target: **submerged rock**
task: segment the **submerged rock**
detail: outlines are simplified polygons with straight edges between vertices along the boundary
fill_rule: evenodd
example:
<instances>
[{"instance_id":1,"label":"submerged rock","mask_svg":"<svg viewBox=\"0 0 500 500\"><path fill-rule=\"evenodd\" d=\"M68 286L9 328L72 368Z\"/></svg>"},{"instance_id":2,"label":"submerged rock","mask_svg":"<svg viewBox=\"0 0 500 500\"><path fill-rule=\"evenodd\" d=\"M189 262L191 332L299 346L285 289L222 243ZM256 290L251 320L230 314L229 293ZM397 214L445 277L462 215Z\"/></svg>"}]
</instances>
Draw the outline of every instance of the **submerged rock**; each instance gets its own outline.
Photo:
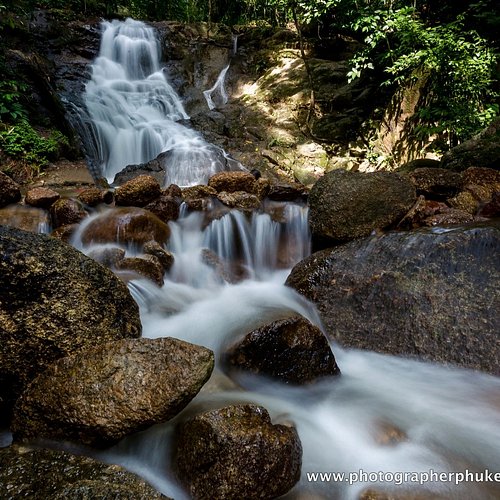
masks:
<instances>
[{"instance_id":1,"label":"submerged rock","mask_svg":"<svg viewBox=\"0 0 500 500\"><path fill-rule=\"evenodd\" d=\"M313 239L317 246L330 246L335 243L346 241L369 235L374 229L383 229L398 223L416 202L415 188L409 180L398 174L386 172L364 173L337 170L326 174L313 186L309 196L310 211L309 217Z\"/></svg>"},{"instance_id":2,"label":"submerged rock","mask_svg":"<svg viewBox=\"0 0 500 500\"><path fill-rule=\"evenodd\" d=\"M53 238L0 226L0 330L0 407L2 416L7 417L10 407L28 382L57 359L88 347L119 339L140 336L141 328L138 307L125 286L112 272L73 248Z\"/></svg>"},{"instance_id":3,"label":"submerged rock","mask_svg":"<svg viewBox=\"0 0 500 500\"><path fill-rule=\"evenodd\" d=\"M214 365L214 356L210 350L180 340L168 338L152 339L141 338L134 340L122 340L86 350L57 361L35 379L23 393L16 404L12 426L14 439L24 441L36 438L43 438L71 440L93 446L106 446L118 441L127 435L144 429L154 424L167 421L181 411L198 392L210 376Z\"/></svg>"},{"instance_id":4,"label":"submerged rock","mask_svg":"<svg viewBox=\"0 0 500 500\"><path fill-rule=\"evenodd\" d=\"M390 233L380 237L372 237L352 242L336 248L315 253L297 265L287 279L287 284L317 304L328 334L342 345L385 353L404 355L486 371L495 374L500 373L500 328L498 284L500 280L500 263L498 256L500 245L500 229L496 227L473 227L442 232L422 231L411 233Z\"/></svg>"},{"instance_id":5,"label":"submerged rock","mask_svg":"<svg viewBox=\"0 0 500 500\"><path fill-rule=\"evenodd\" d=\"M88 457L73 455L67 452L13 445L8 448L0 449L0 497L6 499L23 498L29 498L33 500L66 500L99 499L141 500L152 500L167 499L139 477L116 465L105 464Z\"/></svg>"},{"instance_id":6,"label":"submerged rock","mask_svg":"<svg viewBox=\"0 0 500 500\"><path fill-rule=\"evenodd\" d=\"M302 448L296 429L285 425L273 425L267 411L263 407L252 405L234 405L197 415L180 426L175 461L179 477L194 499L244 499L248 500L279 497L291 489L300 477L302 454Z\"/></svg>"},{"instance_id":7,"label":"submerged rock","mask_svg":"<svg viewBox=\"0 0 500 500\"><path fill-rule=\"evenodd\" d=\"M165 271L158 258L153 255L145 255L138 257L128 257L124 258L117 263L117 268L121 270L126 270L134 272L152 281L161 287L164 283L164 279L163 276Z\"/></svg>"},{"instance_id":8,"label":"submerged rock","mask_svg":"<svg viewBox=\"0 0 500 500\"><path fill-rule=\"evenodd\" d=\"M83 244L108 243L134 243L140 245L152 240L162 244L167 240L170 234L169 227L163 222L150 212L141 208L131 207L122 207L107 210L91 221L86 225L82 233L81 237Z\"/></svg>"},{"instance_id":9,"label":"submerged rock","mask_svg":"<svg viewBox=\"0 0 500 500\"><path fill-rule=\"evenodd\" d=\"M228 363L235 367L269 376L290 384L305 384L326 376L339 375L340 372L327 340L321 331L304 318L294 317L273 322L250 333L238 345L231 349L227 356Z\"/></svg>"}]
</instances>

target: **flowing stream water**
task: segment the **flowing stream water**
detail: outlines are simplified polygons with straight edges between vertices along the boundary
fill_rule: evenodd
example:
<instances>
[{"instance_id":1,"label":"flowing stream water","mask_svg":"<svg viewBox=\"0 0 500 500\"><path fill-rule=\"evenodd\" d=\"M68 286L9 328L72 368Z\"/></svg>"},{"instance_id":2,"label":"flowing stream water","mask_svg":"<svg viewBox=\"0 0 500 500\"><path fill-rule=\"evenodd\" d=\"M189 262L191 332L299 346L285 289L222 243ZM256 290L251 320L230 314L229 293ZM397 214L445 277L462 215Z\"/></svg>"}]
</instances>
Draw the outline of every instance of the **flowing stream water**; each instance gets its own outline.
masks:
<instances>
[{"instance_id":1,"label":"flowing stream water","mask_svg":"<svg viewBox=\"0 0 500 500\"><path fill-rule=\"evenodd\" d=\"M500 490L491 483L430 481L422 485L414 474L401 481L400 473L500 470L500 379L483 374L363 351L347 350L331 343L343 376L302 388L291 387L259 377L241 375L231 381L224 373L220 359L226 347L258 326L298 313L321 327L321 321L313 305L283 284L291 267L310 253L306 206L298 204L280 204L281 218L274 218L264 210L249 217L235 210L205 225L201 214L183 212L178 221L170 223L172 235L168 244L176 259L161 288L142 280L130 281L130 290L140 306L144 337L171 336L209 347L216 352L216 368L210 383L176 419L126 439L98 457L119 464L142 475L161 491L178 500L189 498L171 473L172 442L175 424L186 415L203 408L221 407L234 402L253 402L267 407L275 423L291 422L297 427L304 451L301 481L286 498L307 498L307 491L322 498L354 499L368 487L376 489L423 490L429 493L427 498L500 498ZM92 80L87 87L87 101L106 177L115 174L124 162L140 162L168 147L173 151L208 147L197 133L175 122L186 117L182 104L167 82L159 66L158 49L154 33L139 21L105 23L100 57L94 63ZM191 156L178 164L190 173L174 170L169 181L184 184L198 183L213 173L210 165L193 166ZM236 263L245 280L231 284L202 258L206 248L223 262ZM308 474L317 472L336 472L348 474L343 481L314 481ZM387 444L382 437L396 428L401 438ZM90 250L80 244L77 235L74 244L84 251ZM360 474L362 480L355 483L353 474ZM395 474L389 483L387 474Z\"/></svg>"}]
</instances>

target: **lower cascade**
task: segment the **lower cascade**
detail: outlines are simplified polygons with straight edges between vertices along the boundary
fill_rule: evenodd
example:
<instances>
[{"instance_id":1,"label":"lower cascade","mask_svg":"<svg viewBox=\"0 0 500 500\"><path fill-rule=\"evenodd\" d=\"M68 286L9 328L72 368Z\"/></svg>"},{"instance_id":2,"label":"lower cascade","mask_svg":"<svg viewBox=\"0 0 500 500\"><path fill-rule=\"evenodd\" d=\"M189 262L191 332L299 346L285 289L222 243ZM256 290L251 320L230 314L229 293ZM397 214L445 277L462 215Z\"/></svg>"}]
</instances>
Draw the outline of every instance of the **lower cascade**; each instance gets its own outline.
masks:
<instances>
[{"instance_id":1,"label":"lower cascade","mask_svg":"<svg viewBox=\"0 0 500 500\"><path fill-rule=\"evenodd\" d=\"M216 364L209 381L173 419L134 433L102 451L58 442L49 445L120 465L146 479L157 491L177 500L188 500L194 497L180 481L173 454L179 441L178 425L194 415L238 404L263 406L273 422L300 440L302 461L295 486L280 498L294 500L311 498L348 500L378 498L413 498L494 499L500 497L500 378L484 373L363 350L343 348L331 339L327 340L342 374L297 386L259 374L227 369L226 353L249 333L272 322L300 316L326 334L326 329L314 304L285 283L293 267L311 255L311 236L308 221L309 208L298 195L294 201L257 200L260 206L253 211L228 208L213 194L203 210L194 209L184 200L174 221L157 221L166 236L160 250L173 256L173 262L156 283L116 269L139 308L144 339L171 337L212 350ZM189 186L207 183L213 175L226 168L220 160L222 153L180 122L188 118L180 99L169 84L159 62L159 48L153 29L131 19L104 23L100 54L94 63L92 79L86 87L86 109L82 117L83 136L91 163L110 181L127 165L144 163L170 151L166 183ZM88 228L97 227L107 214L131 207L111 208L100 204L72 233L70 244L91 257L102 251L121 252L121 258L136 258L150 240L124 241L119 238L97 242L88 237ZM37 232L48 232L48 221L39 220ZM8 445L9 435L0 434L0 446ZM419 235L416 231L412 248L419 248ZM219 83L223 98L225 67ZM147 212L146 201L134 210ZM364 248L356 259L367 259ZM210 107L213 87L206 96ZM366 253L374 250L368 241ZM334 279L326 286L337 287ZM182 198L168 195L169 201Z\"/></svg>"}]
</instances>

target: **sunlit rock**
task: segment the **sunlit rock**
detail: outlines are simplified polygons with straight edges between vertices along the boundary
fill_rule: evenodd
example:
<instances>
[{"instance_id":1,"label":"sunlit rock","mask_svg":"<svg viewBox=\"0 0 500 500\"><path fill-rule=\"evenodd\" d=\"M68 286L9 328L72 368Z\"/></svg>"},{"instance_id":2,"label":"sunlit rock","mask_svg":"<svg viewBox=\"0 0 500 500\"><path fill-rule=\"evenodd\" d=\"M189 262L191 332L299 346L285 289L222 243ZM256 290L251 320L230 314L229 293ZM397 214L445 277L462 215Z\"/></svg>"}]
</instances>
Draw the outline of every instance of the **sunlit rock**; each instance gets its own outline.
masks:
<instances>
[{"instance_id":1,"label":"sunlit rock","mask_svg":"<svg viewBox=\"0 0 500 500\"><path fill-rule=\"evenodd\" d=\"M248 500L266 498L275 498L284 494L299 480L301 467L302 447L295 427L272 424L269 414L263 407L251 405L234 405L197 415L180 426L175 461L179 476L193 499L201 499L244 498Z\"/></svg>"},{"instance_id":2,"label":"sunlit rock","mask_svg":"<svg viewBox=\"0 0 500 500\"><path fill-rule=\"evenodd\" d=\"M85 350L57 361L35 379L23 393L15 406L12 427L15 440L27 441L36 438L65 439L99 447L108 445L154 424L167 421L181 411L198 392L210 376L214 365L214 354L206 348L172 338L121 340Z\"/></svg>"}]
</instances>

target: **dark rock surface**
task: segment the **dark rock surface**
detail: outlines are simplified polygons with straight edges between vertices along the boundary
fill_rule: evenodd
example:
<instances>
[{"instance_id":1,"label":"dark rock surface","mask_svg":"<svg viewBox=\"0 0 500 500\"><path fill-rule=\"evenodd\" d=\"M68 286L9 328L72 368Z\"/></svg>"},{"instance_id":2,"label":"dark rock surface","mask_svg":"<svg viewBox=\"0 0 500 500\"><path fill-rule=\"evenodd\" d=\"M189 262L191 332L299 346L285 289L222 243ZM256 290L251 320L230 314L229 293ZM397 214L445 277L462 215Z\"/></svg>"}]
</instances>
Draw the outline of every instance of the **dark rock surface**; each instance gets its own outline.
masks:
<instances>
[{"instance_id":1,"label":"dark rock surface","mask_svg":"<svg viewBox=\"0 0 500 500\"><path fill-rule=\"evenodd\" d=\"M12 404L28 382L56 360L84 348L124 338L138 337L142 331L138 308L124 284L110 271L71 247L53 238L0 226L0 414L6 417Z\"/></svg>"},{"instance_id":2,"label":"dark rock surface","mask_svg":"<svg viewBox=\"0 0 500 500\"><path fill-rule=\"evenodd\" d=\"M298 435L294 427L272 424L269 414L264 408L253 405L235 405L199 414L180 426L175 460L179 476L193 499L248 499L275 498L288 492L299 479L301 467L302 449Z\"/></svg>"},{"instance_id":3,"label":"dark rock surface","mask_svg":"<svg viewBox=\"0 0 500 500\"><path fill-rule=\"evenodd\" d=\"M118 441L128 435L144 429L154 424L169 420L185 407L198 392L210 376L214 365L214 356L210 350L180 340L168 338L151 339L122 340L86 350L59 360L34 379L18 400L15 408L12 429L15 440L28 440L41 437L59 440L71 440L93 446L106 446Z\"/></svg>"},{"instance_id":4,"label":"dark rock surface","mask_svg":"<svg viewBox=\"0 0 500 500\"><path fill-rule=\"evenodd\" d=\"M462 174L442 168L417 168L407 176L415 186L418 195L424 195L427 199L443 200L456 195L460 190L462 186Z\"/></svg>"},{"instance_id":5,"label":"dark rock surface","mask_svg":"<svg viewBox=\"0 0 500 500\"><path fill-rule=\"evenodd\" d=\"M180 198L176 198L172 196L166 194L162 194L159 198L147 204L144 208L157 216L161 220L166 223L172 220L177 220L179 216Z\"/></svg>"},{"instance_id":6,"label":"dark rock surface","mask_svg":"<svg viewBox=\"0 0 500 500\"><path fill-rule=\"evenodd\" d=\"M105 464L88 457L73 455L67 452L13 445L8 448L0 449L0 497L6 499L29 498L33 500L96 500L100 499L119 500L152 500L167 499L139 477L125 470L121 466Z\"/></svg>"},{"instance_id":7,"label":"dark rock surface","mask_svg":"<svg viewBox=\"0 0 500 500\"><path fill-rule=\"evenodd\" d=\"M444 232L421 231L410 233L390 233L380 237L372 237L352 242L336 248L315 253L297 265L290 274L287 283L316 304L329 335L343 345L385 353L405 355L481 370L496 374L500 372L500 297L497 289L500 278L500 229L496 227L472 227Z\"/></svg>"},{"instance_id":8,"label":"dark rock surface","mask_svg":"<svg viewBox=\"0 0 500 500\"><path fill-rule=\"evenodd\" d=\"M78 200L67 198L61 198L51 205L50 210L53 226L56 228L61 226L80 223L88 215L83 206Z\"/></svg>"},{"instance_id":9,"label":"dark rock surface","mask_svg":"<svg viewBox=\"0 0 500 500\"><path fill-rule=\"evenodd\" d=\"M287 383L296 384L305 384L326 376L339 375L340 372L327 340L321 331L304 318L296 317L276 321L250 333L237 345L230 350L227 355L227 362L232 366L256 373L267 375Z\"/></svg>"},{"instance_id":10,"label":"dark rock surface","mask_svg":"<svg viewBox=\"0 0 500 500\"><path fill-rule=\"evenodd\" d=\"M8 176L2 172L0 172L0 208L7 206L8 204L15 203L21 199L21 193L19 185L13 180Z\"/></svg>"},{"instance_id":11,"label":"dark rock surface","mask_svg":"<svg viewBox=\"0 0 500 500\"><path fill-rule=\"evenodd\" d=\"M346 241L369 235L374 229L383 229L399 222L414 204L416 200L415 188L408 180L398 174L386 172L364 173L336 170L324 175L313 187L309 196L310 211L309 216L313 240L318 247L330 246L335 243Z\"/></svg>"}]
</instances>

